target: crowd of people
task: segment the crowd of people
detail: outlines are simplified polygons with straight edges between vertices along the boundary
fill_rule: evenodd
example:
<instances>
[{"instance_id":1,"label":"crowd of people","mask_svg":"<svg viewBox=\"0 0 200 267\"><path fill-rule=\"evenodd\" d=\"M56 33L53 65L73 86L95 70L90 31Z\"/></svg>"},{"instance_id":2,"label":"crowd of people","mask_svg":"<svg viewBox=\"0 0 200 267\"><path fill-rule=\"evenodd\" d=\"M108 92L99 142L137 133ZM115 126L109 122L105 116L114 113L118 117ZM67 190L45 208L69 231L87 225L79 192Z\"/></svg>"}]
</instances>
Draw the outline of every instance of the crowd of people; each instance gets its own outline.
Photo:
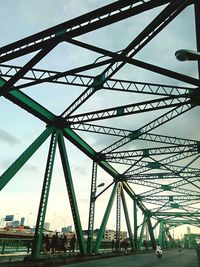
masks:
<instances>
[{"instance_id":1,"label":"crowd of people","mask_svg":"<svg viewBox=\"0 0 200 267\"><path fill-rule=\"evenodd\" d=\"M56 233L50 238L48 234L43 234L42 240L42 244L41 249L43 253L54 253L61 252L66 253L68 249L69 251L69 252L74 254L76 246L76 239L74 234L71 238L72 239L69 239L65 236L67 235L58 236L58 233Z\"/></svg>"},{"instance_id":2,"label":"crowd of people","mask_svg":"<svg viewBox=\"0 0 200 267\"><path fill-rule=\"evenodd\" d=\"M115 240L113 238L112 243L112 250L115 250L117 247L117 250L121 250L122 251L127 252L129 247L129 243L127 239L121 240L117 240L115 244Z\"/></svg>"}]
</instances>

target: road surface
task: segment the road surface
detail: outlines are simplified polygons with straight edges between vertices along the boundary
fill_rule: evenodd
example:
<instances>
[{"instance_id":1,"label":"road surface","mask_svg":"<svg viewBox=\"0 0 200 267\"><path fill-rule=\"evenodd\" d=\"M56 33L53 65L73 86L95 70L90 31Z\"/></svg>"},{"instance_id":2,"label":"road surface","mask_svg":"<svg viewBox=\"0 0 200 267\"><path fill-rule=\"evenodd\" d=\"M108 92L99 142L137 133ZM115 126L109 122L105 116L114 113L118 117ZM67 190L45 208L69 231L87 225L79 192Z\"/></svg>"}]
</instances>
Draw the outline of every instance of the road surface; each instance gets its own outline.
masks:
<instances>
[{"instance_id":1,"label":"road surface","mask_svg":"<svg viewBox=\"0 0 200 267\"><path fill-rule=\"evenodd\" d=\"M126 256L110 258L106 259L74 264L64 265L59 265L59 267L114 267L157 267L155 266L164 267L198 267L198 265L196 253L194 250L185 250L181 252L179 252L176 250L170 250L168 251L164 251L163 256L161 259L157 259L155 253L150 253L130 255Z\"/></svg>"}]
</instances>

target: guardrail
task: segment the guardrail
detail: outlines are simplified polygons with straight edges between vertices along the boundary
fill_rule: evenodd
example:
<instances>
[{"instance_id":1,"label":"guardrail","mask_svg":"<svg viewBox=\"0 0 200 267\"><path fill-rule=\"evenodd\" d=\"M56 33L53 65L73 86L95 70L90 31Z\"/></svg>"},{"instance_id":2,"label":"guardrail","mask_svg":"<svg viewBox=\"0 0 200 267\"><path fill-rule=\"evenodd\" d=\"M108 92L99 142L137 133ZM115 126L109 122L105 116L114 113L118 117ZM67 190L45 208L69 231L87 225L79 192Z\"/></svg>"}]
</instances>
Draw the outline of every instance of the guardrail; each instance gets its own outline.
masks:
<instances>
[{"instance_id":1,"label":"guardrail","mask_svg":"<svg viewBox=\"0 0 200 267\"><path fill-rule=\"evenodd\" d=\"M32 243L32 239L20 239L14 238L16 239L6 238L1 238L0 241L0 254L18 253L29 253L31 250Z\"/></svg>"}]
</instances>

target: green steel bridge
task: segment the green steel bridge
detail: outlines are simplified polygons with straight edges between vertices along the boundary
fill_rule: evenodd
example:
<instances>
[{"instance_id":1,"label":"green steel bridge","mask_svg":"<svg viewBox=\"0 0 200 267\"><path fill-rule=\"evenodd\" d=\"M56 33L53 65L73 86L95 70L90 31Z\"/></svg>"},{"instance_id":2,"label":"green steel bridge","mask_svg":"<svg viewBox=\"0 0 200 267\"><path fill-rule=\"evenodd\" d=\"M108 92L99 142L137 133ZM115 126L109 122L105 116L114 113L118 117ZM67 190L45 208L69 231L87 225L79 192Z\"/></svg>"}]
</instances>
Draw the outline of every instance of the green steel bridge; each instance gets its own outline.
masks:
<instances>
[{"instance_id":1,"label":"green steel bridge","mask_svg":"<svg viewBox=\"0 0 200 267\"><path fill-rule=\"evenodd\" d=\"M45 170L37 218L32 255L35 259L40 256L42 237L56 153L60 155L70 205L79 248L82 255L97 253L100 247L111 211L115 211L116 240L120 240L120 234L123 211L131 248L136 251L141 249L144 236L147 232L153 249L156 245L155 229L159 228L158 240L162 247L166 239L174 242L170 230L185 224L200 227L200 211L198 206L200 201L199 166L200 139L194 140L179 134L179 124L189 119L196 125L195 136L199 136L198 123L190 110L197 110L200 103L199 79L200 71L200 60L192 63L195 75L184 74L184 68L188 63L181 63L180 72L170 69L168 65L161 67L156 55L156 46L154 42L158 37L163 46L164 57L168 56L168 49L170 45L165 38L165 32L183 13L192 10L195 33L195 40L190 40L196 51L200 51L200 1L193 0L119 0L75 18L4 46L0 48L0 95L35 117L44 124L44 130L2 174L0 178L0 190L2 190L45 142L49 142L48 156L45 163L40 162ZM90 189L87 240L83 235L82 219L78 207L79 202L68 157L70 153L65 145L67 140L90 159L91 163ZM97 33L102 34L102 28L118 27L119 23L135 23L135 17L144 18L148 12L155 14L147 25L138 25L141 31L119 51L104 48L97 44L90 44L85 37ZM30 86L38 88L44 83L50 87L57 86L64 86L69 95L72 87L79 88L80 95L59 115L42 105L26 92ZM91 53L90 64L81 64L75 67L58 71L47 69L33 68L61 43L72 46L74 51L78 48ZM108 191L111 192L98 227L99 231L96 240L93 239L95 216L95 205ZM97 195L98 173L102 169L110 176L110 183ZM143 52L152 42L155 46L154 56L158 62L151 63L140 59ZM24 65L17 65L6 62L28 56L30 57ZM89 143L90 138L102 141L102 150ZM148 82L145 78L147 72L152 75L153 82ZM125 26L122 38L130 39ZM176 32L173 33L171 42L176 43ZM96 103L99 95L104 103ZM137 73L141 73L142 80L138 80ZM137 216L142 216L143 220L140 224ZM109 38L113 39L111 30ZM123 71L129 79L124 78ZM186 123L185 128L189 127Z\"/></svg>"}]
</instances>

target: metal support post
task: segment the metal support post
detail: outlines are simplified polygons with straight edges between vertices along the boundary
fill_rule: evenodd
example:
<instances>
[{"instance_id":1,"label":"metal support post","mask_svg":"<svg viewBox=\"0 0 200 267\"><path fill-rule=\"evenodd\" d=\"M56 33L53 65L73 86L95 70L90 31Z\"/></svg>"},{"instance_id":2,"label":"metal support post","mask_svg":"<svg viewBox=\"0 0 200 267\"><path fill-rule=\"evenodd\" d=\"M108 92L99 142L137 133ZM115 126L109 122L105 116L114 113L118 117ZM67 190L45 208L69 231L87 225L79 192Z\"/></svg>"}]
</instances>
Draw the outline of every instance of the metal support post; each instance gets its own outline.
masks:
<instances>
[{"instance_id":1,"label":"metal support post","mask_svg":"<svg viewBox=\"0 0 200 267\"><path fill-rule=\"evenodd\" d=\"M164 230L163 225L163 221L160 221L160 226L159 231L158 242L162 248L164 245L163 232Z\"/></svg>"},{"instance_id":2,"label":"metal support post","mask_svg":"<svg viewBox=\"0 0 200 267\"><path fill-rule=\"evenodd\" d=\"M199 1L195 1L194 6L195 15L195 19L196 35L196 39L197 51L200 52L200 3ZM198 61L198 77L200 80L200 58Z\"/></svg>"},{"instance_id":3,"label":"metal support post","mask_svg":"<svg viewBox=\"0 0 200 267\"><path fill-rule=\"evenodd\" d=\"M121 183L118 183L117 191L116 206L116 251L120 251L120 242L121 232L120 234L121 228Z\"/></svg>"},{"instance_id":4,"label":"metal support post","mask_svg":"<svg viewBox=\"0 0 200 267\"><path fill-rule=\"evenodd\" d=\"M43 186L42 191L39 208L37 219L35 232L33 246L32 253L32 257L36 259L39 255L41 250L42 240L43 230L46 212L50 187L53 169L57 142L58 136L58 134L56 130L52 135L50 143L49 152L47 160L46 168L44 178Z\"/></svg>"},{"instance_id":5,"label":"metal support post","mask_svg":"<svg viewBox=\"0 0 200 267\"><path fill-rule=\"evenodd\" d=\"M155 251L156 248L156 242L154 234L152 225L151 220L152 219L148 216L147 220L147 224L150 237L152 246Z\"/></svg>"},{"instance_id":6,"label":"metal support post","mask_svg":"<svg viewBox=\"0 0 200 267\"><path fill-rule=\"evenodd\" d=\"M137 224L137 203L135 198L133 201L134 210L133 208L134 218L133 217L134 221L134 243L135 251L139 250L138 249L137 234L138 227Z\"/></svg>"},{"instance_id":7,"label":"metal support post","mask_svg":"<svg viewBox=\"0 0 200 267\"><path fill-rule=\"evenodd\" d=\"M144 231L146 224L146 216L144 216L144 217L141 230L139 239L138 244L138 250L141 250L144 233Z\"/></svg>"},{"instance_id":8,"label":"metal support post","mask_svg":"<svg viewBox=\"0 0 200 267\"><path fill-rule=\"evenodd\" d=\"M75 228L78 242L79 244L80 252L82 255L86 255L86 251L85 242L83 237L83 233L80 218L77 203L74 188L71 173L69 163L67 154L64 141L63 134L62 132L59 133L58 142L60 153L63 169L65 177L65 180L68 192L69 199L71 207L72 214Z\"/></svg>"},{"instance_id":9,"label":"metal support post","mask_svg":"<svg viewBox=\"0 0 200 267\"><path fill-rule=\"evenodd\" d=\"M94 252L97 252L100 246L100 244L104 234L106 226L110 213L113 203L115 197L118 184L118 182L116 182L113 187L113 189L107 206L105 212L100 228L95 244Z\"/></svg>"},{"instance_id":10,"label":"metal support post","mask_svg":"<svg viewBox=\"0 0 200 267\"><path fill-rule=\"evenodd\" d=\"M127 207L126 203L125 194L124 196L123 186L121 189L121 193L123 208L126 221L128 233L129 234L130 244L133 251L134 251L134 240L131 227L129 216Z\"/></svg>"},{"instance_id":11,"label":"metal support post","mask_svg":"<svg viewBox=\"0 0 200 267\"><path fill-rule=\"evenodd\" d=\"M93 247L93 235L94 219L95 211L96 189L97 171L97 164L94 160L93 162L92 175L91 187L90 204L89 212L88 229L87 247L87 253L90 254L92 253Z\"/></svg>"}]
</instances>

